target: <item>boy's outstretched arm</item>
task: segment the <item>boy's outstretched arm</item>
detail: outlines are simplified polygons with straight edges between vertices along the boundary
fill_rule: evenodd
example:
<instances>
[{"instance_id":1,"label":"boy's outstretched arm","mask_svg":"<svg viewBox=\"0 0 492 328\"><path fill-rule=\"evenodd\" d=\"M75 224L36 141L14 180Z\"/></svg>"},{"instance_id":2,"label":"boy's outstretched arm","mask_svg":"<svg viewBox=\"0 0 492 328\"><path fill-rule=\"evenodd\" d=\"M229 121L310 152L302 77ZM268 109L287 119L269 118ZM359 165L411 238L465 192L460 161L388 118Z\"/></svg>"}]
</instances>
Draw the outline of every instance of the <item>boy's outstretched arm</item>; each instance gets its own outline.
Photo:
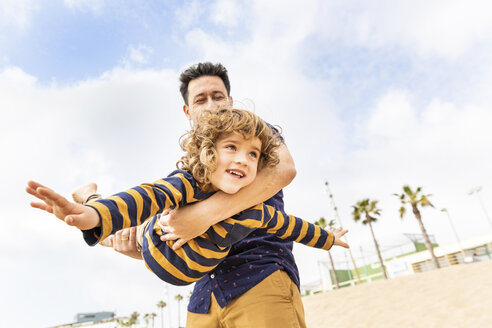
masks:
<instances>
[{"instance_id":1,"label":"boy's outstretched arm","mask_svg":"<svg viewBox=\"0 0 492 328\"><path fill-rule=\"evenodd\" d=\"M217 192L206 200L181 208L167 216L161 218L161 222L164 226L163 230L169 234L165 235L166 240L173 240L178 239L172 249L177 249L189 240L204 233L210 226L234 215L255 205L266 201L291 182L296 175L296 171L294 162L286 145L282 143L278 150L280 162L276 167L270 168L265 168L259 171L253 183L241 189L235 194L227 194L221 191Z\"/></svg>"},{"instance_id":2,"label":"boy's outstretched arm","mask_svg":"<svg viewBox=\"0 0 492 328\"><path fill-rule=\"evenodd\" d=\"M92 208L71 202L51 189L33 181L29 181L26 188L27 192L43 202L31 202L31 206L48 212L53 214L58 218L65 222L69 225L74 226L82 230L86 230L94 228L100 225L99 217L96 211Z\"/></svg>"}]
</instances>

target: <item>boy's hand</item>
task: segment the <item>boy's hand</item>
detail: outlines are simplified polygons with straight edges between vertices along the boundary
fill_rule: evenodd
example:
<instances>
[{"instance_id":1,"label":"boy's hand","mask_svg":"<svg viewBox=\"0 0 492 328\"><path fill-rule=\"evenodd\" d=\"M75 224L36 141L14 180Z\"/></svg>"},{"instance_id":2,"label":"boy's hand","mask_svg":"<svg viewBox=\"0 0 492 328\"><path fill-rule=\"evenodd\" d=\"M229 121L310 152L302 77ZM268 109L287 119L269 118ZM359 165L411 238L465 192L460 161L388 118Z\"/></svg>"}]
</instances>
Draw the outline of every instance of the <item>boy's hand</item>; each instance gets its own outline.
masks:
<instances>
[{"instance_id":1,"label":"boy's hand","mask_svg":"<svg viewBox=\"0 0 492 328\"><path fill-rule=\"evenodd\" d=\"M57 217L65 222L69 225L74 226L82 230L88 230L100 226L100 222L98 214L93 208L86 206L70 202L65 198L54 191L34 181L29 181L26 190L28 193L43 201L44 202L31 202L31 206L48 212L53 214Z\"/></svg>"},{"instance_id":2,"label":"boy's hand","mask_svg":"<svg viewBox=\"0 0 492 328\"><path fill-rule=\"evenodd\" d=\"M167 233L160 237L161 241L169 241L176 240L171 249L175 251L182 247L185 243L194 238L201 235L207 231L210 226L205 220L197 220L197 218L193 216L187 215L187 209L192 207L193 205L183 207L176 211L165 210L161 215L158 223L162 230Z\"/></svg>"},{"instance_id":3,"label":"boy's hand","mask_svg":"<svg viewBox=\"0 0 492 328\"><path fill-rule=\"evenodd\" d=\"M341 227L340 227L336 229L332 229L331 231L333 234L335 238L334 246L335 245L340 246L345 248L349 248L349 245L343 241L342 242L341 237L345 235L348 231L349 230L345 230Z\"/></svg>"}]
</instances>

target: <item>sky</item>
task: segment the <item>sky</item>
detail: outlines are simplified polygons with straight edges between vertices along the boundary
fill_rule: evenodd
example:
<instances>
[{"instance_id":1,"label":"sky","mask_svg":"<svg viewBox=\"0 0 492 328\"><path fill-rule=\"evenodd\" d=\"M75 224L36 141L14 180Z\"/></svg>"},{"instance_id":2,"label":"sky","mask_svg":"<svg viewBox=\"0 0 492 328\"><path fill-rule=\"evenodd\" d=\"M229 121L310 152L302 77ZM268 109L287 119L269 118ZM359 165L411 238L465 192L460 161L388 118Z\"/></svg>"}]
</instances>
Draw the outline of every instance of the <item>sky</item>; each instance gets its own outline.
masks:
<instances>
[{"instance_id":1,"label":"sky","mask_svg":"<svg viewBox=\"0 0 492 328\"><path fill-rule=\"evenodd\" d=\"M0 232L0 325L11 327L45 327L71 322L77 312L114 311L119 314L158 312L155 304L161 299L169 303L165 313L165 326L177 325L177 305L173 300L175 294L189 295L190 288L166 286L139 262L102 247L87 247L79 231L28 205L33 198L24 191L27 180L34 179L69 197L75 188L93 180L105 196L144 182L153 181L170 173L181 153L177 141L189 125L182 112L183 103L178 90L178 76L185 68L199 61L221 62L228 68L235 105L252 110L267 121L280 126L296 165L297 177L285 190L286 211L312 222L321 217L334 218L324 184L328 181L356 259L375 260L373 240L367 227L351 220L352 205L364 198L377 199L382 212L373 230L385 250L408 242L403 233L419 233L419 226L410 213L402 221L398 215L399 202L393 194L401 192L403 185L421 186L436 207L422 210L425 227L443 245L455 242L454 236L442 207L449 211L461 239L476 237L492 229L476 195L467 195L471 188L483 186L479 194L487 212L492 214L492 104L492 4L487 1L302 1L224 1L0 0L0 146L3 154L0 163L0 217L3 228ZM326 252L295 244L294 251L303 284L320 279L319 262L328 260ZM333 253L337 263L344 263L346 252L336 248ZM181 317L185 316L185 304L181 304Z\"/></svg>"}]
</instances>

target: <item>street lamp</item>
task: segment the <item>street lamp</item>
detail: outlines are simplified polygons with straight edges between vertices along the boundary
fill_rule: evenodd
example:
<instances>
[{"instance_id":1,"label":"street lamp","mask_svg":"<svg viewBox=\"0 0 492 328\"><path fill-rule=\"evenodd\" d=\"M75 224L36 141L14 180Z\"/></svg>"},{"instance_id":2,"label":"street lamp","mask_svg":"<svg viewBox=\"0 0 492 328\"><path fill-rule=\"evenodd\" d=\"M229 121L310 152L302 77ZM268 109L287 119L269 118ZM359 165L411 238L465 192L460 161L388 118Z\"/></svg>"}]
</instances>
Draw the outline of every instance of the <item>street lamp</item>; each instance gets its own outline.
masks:
<instances>
[{"instance_id":1,"label":"street lamp","mask_svg":"<svg viewBox=\"0 0 492 328\"><path fill-rule=\"evenodd\" d=\"M485 215L488 221L491 228L492 228L492 222L489 216L483 203L479 193L482 189L482 186L478 186L471 189L468 193L469 195L476 194L478 198Z\"/></svg>"},{"instance_id":2,"label":"street lamp","mask_svg":"<svg viewBox=\"0 0 492 328\"><path fill-rule=\"evenodd\" d=\"M343 226L336 206L334 201L333 194L332 194L327 181L325 181L325 185L331 202L331 205L333 205L336 216L337 221L340 227L342 227ZM350 248L346 249L349 253L356 275L359 284L361 284L361 281L357 266L356 264ZM346 235L342 237L347 244L349 244L347 237L346 238Z\"/></svg>"},{"instance_id":3,"label":"street lamp","mask_svg":"<svg viewBox=\"0 0 492 328\"><path fill-rule=\"evenodd\" d=\"M460 249L463 257L463 260L465 260L465 254L464 250L462 246L456 230L453 223L451 219L451 217L447 209L446 208L442 208L441 211L446 213L455 236Z\"/></svg>"}]
</instances>

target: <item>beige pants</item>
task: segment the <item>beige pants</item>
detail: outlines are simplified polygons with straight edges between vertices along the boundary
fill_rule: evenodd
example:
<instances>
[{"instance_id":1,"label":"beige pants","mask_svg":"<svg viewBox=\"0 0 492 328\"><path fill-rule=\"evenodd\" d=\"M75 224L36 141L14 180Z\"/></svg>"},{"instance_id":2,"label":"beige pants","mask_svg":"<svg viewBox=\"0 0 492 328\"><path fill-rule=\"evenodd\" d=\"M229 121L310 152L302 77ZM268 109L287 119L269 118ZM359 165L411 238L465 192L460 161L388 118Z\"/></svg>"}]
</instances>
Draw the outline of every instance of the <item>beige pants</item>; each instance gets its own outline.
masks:
<instances>
[{"instance_id":1,"label":"beige pants","mask_svg":"<svg viewBox=\"0 0 492 328\"><path fill-rule=\"evenodd\" d=\"M284 271L278 270L265 279L257 285L242 295L234 299L223 308L220 308L212 292L210 309L208 314L199 314L188 312L187 319L187 328L291 328L305 328L304 314L304 310L299 291L296 285Z\"/></svg>"}]
</instances>

